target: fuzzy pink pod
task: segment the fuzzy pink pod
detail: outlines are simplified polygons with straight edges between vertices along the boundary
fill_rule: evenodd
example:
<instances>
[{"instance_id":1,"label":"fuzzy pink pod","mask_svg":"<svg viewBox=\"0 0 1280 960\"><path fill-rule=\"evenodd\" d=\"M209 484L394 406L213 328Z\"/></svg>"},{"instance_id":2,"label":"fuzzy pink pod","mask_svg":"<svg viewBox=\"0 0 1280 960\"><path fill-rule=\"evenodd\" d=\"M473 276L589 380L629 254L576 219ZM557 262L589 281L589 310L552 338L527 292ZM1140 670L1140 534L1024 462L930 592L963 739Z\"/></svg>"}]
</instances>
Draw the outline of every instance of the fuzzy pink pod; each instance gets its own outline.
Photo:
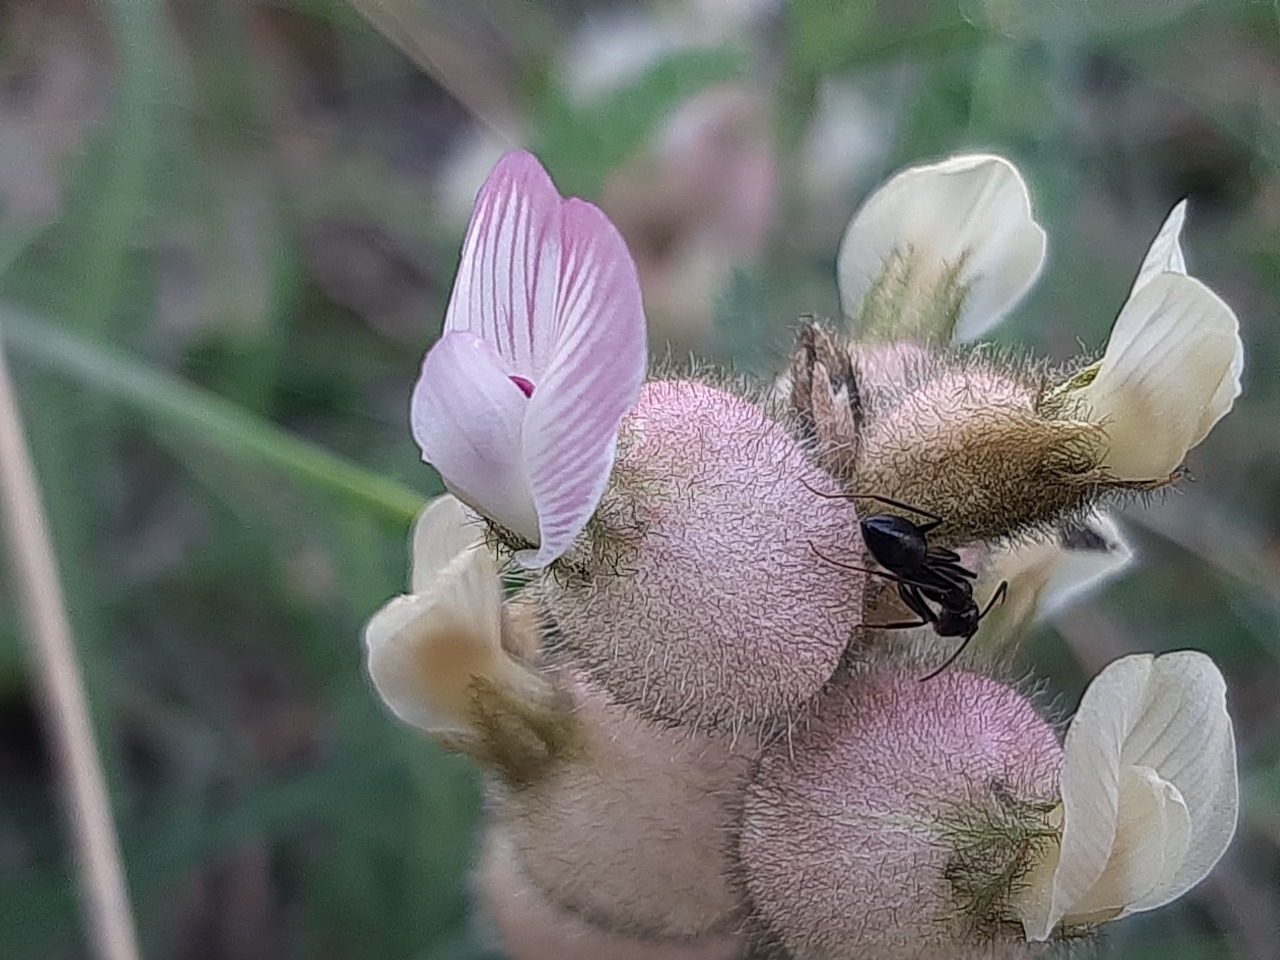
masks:
<instances>
[{"instance_id":1,"label":"fuzzy pink pod","mask_svg":"<svg viewBox=\"0 0 1280 960\"><path fill-rule=\"evenodd\" d=\"M576 756L559 763L530 785L492 788L494 820L509 839L523 873L550 902L605 929L637 938L689 938L735 930L741 918L740 904L730 884L729 829L757 747L750 737L712 734L657 725L610 700L604 693L580 680L569 685L585 738Z\"/></svg>"},{"instance_id":2,"label":"fuzzy pink pod","mask_svg":"<svg viewBox=\"0 0 1280 960\"><path fill-rule=\"evenodd\" d=\"M794 956L808 960L957 960L1038 955L1014 929L980 932L965 912L947 872L955 851L946 823L978 821L1009 802L1043 801L1054 796L1061 751L1053 731L1025 698L1009 687L979 675L953 671L922 684L916 675L895 673L841 679L826 692L809 727L765 750L746 796L738 844L743 882L765 940L776 940Z\"/></svg>"},{"instance_id":3,"label":"fuzzy pink pod","mask_svg":"<svg viewBox=\"0 0 1280 960\"><path fill-rule=\"evenodd\" d=\"M858 517L851 502L820 496L839 492L831 478L811 464L787 430L745 399L715 387L688 381L649 382L621 428L615 474L600 509L597 541L615 544L611 566L586 578L548 578L544 600L574 658L619 699L655 718L708 728L740 728L791 715L830 678L861 616L864 574L836 568L817 555L852 557L858 537Z\"/></svg>"},{"instance_id":4,"label":"fuzzy pink pod","mask_svg":"<svg viewBox=\"0 0 1280 960\"><path fill-rule=\"evenodd\" d=\"M627 938L593 926L579 916L552 903L522 874L511 840L500 830L491 830L485 839L474 879L482 909L501 939L504 952L514 960L737 960L745 953L742 937L734 935L711 936L690 941L652 941Z\"/></svg>"}]
</instances>

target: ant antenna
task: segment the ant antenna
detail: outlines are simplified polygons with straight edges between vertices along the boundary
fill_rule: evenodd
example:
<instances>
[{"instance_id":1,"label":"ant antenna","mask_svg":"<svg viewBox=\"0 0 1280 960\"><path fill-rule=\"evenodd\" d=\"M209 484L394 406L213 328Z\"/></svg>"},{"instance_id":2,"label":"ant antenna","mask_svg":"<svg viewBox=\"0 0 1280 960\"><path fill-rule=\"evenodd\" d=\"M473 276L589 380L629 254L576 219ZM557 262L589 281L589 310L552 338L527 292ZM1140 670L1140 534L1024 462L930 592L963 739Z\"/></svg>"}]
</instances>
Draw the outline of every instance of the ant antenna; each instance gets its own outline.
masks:
<instances>
[{"instance_id":1,"label":"ant antenna","mask_svg":"<svg viewBox=\"0 0 1280 960\"><path fill-rule=\"evenodd\" d=\"M813 488L802 477L799 482L815 495L826 499L851 500L863 499L875 501L889 506L908 511L935 521L942 522L943 518L939 515L931 512L882 495L843 492L835 493L827 493Z\"/></svg>"}]
</instances>

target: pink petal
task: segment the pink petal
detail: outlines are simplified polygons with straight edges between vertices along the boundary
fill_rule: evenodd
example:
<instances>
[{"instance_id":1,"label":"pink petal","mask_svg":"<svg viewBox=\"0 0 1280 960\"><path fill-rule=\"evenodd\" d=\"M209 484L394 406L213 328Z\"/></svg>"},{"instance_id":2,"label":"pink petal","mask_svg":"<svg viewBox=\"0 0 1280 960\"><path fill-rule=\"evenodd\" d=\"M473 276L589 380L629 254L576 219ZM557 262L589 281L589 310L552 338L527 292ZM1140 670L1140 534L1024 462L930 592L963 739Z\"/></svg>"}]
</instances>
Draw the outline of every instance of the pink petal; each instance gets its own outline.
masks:
<instances>
[{"instance_id":1,"label":"pink petal","mask_svg":"<svg viewBox=\"0 0 1280 960\"><path fill-rule=\"evenodd\" d=\"M533 381L535 388L553 353L553 318L556 312L557 274L561 260L561 228L563 200L544 169L531 154L521 151L504 155L480 190L466 236L445 321L445 331L469 331L492 345L507 363L510 370Z\"/></svg>"},{"instance_id":2,"label":"pink petal","mask_svg":"<svg viewBox=\"0 0 1280 960\"><path fill-rule=\"evenodd\" d=\"M522 456L521 427L529 402L518 385L512 381L496 349L471 333L451 332L442 337L427 354L413 392L410 411L412 431L426 461L437 469L451 493L476 511L534 542L538 540L538 522Z\"/></svg>"},{"instance_id":3,"label":"pink petal","mask_svg":"<svg viewBox=\"0 0 1280 960\"><path fill-rule=\"evenodd\" d=\"M568 200L563 207L563 245L557 285L553 330L554 354L529 403L524 436L525 461L540 527L540 546L533 565L543 565L565 552L595 510L613 466L618 425L637 399L647 367L645 321L637 272L621 235L598 208L579 200Z\"/></svg>"}]
</instances>

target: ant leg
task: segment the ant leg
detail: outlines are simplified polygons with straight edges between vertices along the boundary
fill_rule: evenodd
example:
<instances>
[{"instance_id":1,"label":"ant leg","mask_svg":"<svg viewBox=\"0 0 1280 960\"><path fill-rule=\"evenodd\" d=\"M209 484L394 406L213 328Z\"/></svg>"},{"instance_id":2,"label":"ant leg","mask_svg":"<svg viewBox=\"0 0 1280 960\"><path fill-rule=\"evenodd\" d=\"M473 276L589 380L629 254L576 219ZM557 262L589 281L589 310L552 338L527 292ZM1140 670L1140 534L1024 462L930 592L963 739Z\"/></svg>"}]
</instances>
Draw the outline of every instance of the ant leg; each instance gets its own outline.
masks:
<instances>
[{"instance_id":1,"label":"ant leg","mask_svg":"<svg viewBox=\"0 0 1280 960\"><path fill-rule=\"evenodd\" d=\"M938 619L937 614L929 607L917 586L906 583L899 583L898 592L904 603L927 623L936 623Z\"/></svg>"},{"instance_id":2,"label":"ant leg","mask_svg":"<svg viewBox=\"0 0 1280 960\"><path fill-rule=\"evenodd\" d=\"M973 580L977 578L977 573L963 566L960 562L935 557L933 551L930 551L926 559L926 566L931 570L952 580L958 577L967 580Z\"/></svg>"},{"instance_id":3,"label":"ant leg","mask_svg":"<svg viewBox=\"0 0 1280 960\"><path fill-rule=\"evenodd\" d=\"M898 592L904 604L922 619L915 621L906 621L881 624L866 624L875 629L901 629L914 628L936 623L937 615L927 604L915 585L901 581L898 586Z\"/></svg>"},{"instance_id":4,"label":"ant leg","mask_svg":"<svg viewBox=\"0 0 1280 960\"><path fill-rule=\"evenodd\" d=\"M969 586L967 581L928 569L920 570L914 577L905 577L888 571L869 568L836 560L823 554L810 540L809 544L811 551L824 561L838 568L869 574L898 584L900 593L908 606L922 617L927 617L929 622L936 622L937 617L922 599L910 600L903 591L909 588L918 599L920 588L935 590Z\"/></svg>"},{"instance_id":5,"label":"ant leg","mask_svg":"<svg viewBox=\"0 0 1280 960\"><path fill-rule=\"evenodd\" d=\"M965 636L958 648L952 653L942 665L924 677L920 678L921 682L929 680L939 675L956 661L977 632L976 626L974 631ZM1007 593L1008 582L1003 580L978 616L979 621L989 613L996 603L1003 600Z\"/></svg>"}]
</instances>

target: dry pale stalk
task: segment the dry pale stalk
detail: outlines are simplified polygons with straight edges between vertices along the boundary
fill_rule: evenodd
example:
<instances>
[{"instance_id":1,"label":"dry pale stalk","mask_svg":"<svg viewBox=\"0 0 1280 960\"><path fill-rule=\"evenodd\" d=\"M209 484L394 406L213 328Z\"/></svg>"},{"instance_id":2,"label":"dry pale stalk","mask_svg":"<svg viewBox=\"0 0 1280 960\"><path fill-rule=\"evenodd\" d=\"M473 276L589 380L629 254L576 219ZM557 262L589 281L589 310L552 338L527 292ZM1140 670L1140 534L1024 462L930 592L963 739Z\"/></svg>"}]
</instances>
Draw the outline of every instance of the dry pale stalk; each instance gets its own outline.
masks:
<instances>
[{"instance_id":1,"label":"dry pale stalk","mask_svg":"<svg viewBox=\"0 0 1280 960\"><path fill-rule=\"evenodd\" d=\"M101 960L138 960L136 935L103 773L87 708L83 684L31 455L26 442L0 336L0 492L12 570L28 626L48 729L54 746L58 777L62 784L94 955Z\"/></svg>"}]
</instances>

